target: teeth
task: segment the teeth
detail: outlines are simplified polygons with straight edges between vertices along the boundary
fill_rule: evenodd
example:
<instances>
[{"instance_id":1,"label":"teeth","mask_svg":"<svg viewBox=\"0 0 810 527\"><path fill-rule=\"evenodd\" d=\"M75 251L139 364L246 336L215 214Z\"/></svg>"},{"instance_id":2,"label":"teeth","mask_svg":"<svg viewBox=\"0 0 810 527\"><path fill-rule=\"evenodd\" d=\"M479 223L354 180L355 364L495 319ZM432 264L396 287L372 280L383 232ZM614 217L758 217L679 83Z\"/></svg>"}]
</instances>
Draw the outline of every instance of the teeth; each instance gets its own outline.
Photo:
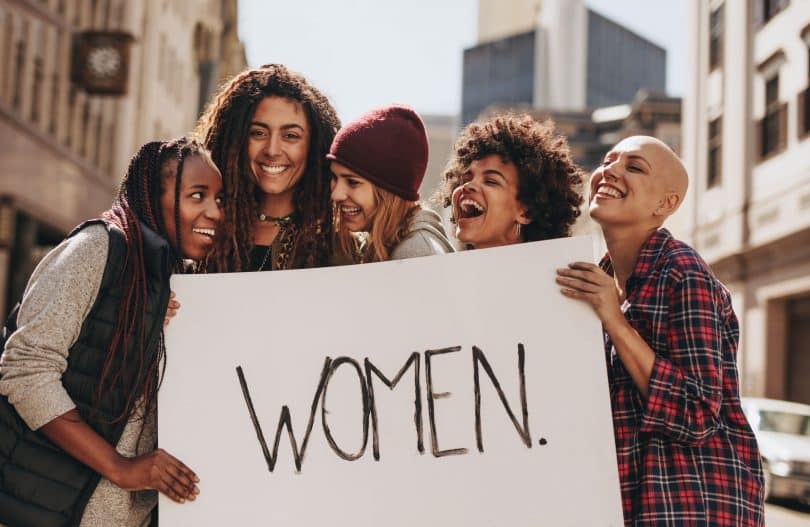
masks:
<instances>
[{"instance_id":1,"label":"teeth","mask_svg":"<svg viewBox=\"0 0 810 527\"><path fill-rule=\"evenodd\" d=\"M273 175L278 174L282 172L287 169L287 165L277 165L273 166L267 165L260 165L261 169L266 173Z\"/></svg>"},{"instance_id":2,"label":"teeth","mask_svg":"<svg viewBox=\"0 0 810 527\"><path fill-rule=\"evenodd\" d=\"M483 206L469 198L465 198L459 203L460 207L464 208L471 207L475 208L478 212L483 212L486 210Z\"/></svg>"},{"instance_id":3,"label":"teeth","mask_svg":"<svg viewBox=\"0 0 810 527\"><path fill-rule=\"evenodd\" d=\"M207 236L212 237L216 236L215 235L215 230L213 229L201 228L195 228L194 227L193 232Z\"/></svg>"},{"instance_id":4,"label":"teeth","mask_svg":"<svg viewBox=\"0 0 810 527\"><path fill-rule=\"evenodd\" d=\"M602 194L610 196L615 198L619 198L623 197L623 193L616 189L612 187L603 185L603 186L598 187L597 192L598 194Z\"/></svg>"},{"instance_id":5,"label":"teeth","mask_svg":"<svg viewBox=\"0 0 810 527\"><path fill-rule=\"evenodd\" d=\"M345 207L345 206L340 209L343 214L345 214L350 215L359 213L362 209L358 207Z\"/></svg>"}]
</instances>

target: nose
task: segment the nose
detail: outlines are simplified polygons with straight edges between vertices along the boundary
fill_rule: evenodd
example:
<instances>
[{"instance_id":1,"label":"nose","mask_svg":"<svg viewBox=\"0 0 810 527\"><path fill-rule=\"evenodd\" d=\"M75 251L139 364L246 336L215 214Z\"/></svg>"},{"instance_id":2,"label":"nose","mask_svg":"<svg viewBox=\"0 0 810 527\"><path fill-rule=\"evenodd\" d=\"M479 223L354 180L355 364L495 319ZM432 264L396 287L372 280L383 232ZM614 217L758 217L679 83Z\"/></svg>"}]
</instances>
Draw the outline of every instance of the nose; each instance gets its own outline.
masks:
<instances>
[{"instance_id":1,"label":"nose","mask_svg":"<svg viewBox=\"0 0 810 527\"><path fill-rule=\"evenodd\" d=\"M462 190L469 192L473 192L478 191L479 187L479 183L477 178L471 178L462 184Z\"/></svg>"},{"instance_id":2,"label":"nose","mask_svg":"<svg viewBox=\"0 0 810 527\"><path fill-rule=\"evenodd\" d=\"M218 223L222 221L223 217L223 210L221 204L217 203L215 199L212 199L208 207L206 207L206 217L209 219Z\"/></svg>"},{"instance_id":3,"label":"nose","mask_svg":"<svg viewBox=\"0 0 810 527\"><path fill-rule=\"evenodd\" d=\"M280 134L275 133L270 136L266 143L265 150L266 154L271 157L275 157L281 153L281 139Z\"/></svg>"},{"instance_id":4,"label":"nose","mask_svg":"<svg viewBox=\"0 0 810 527\"><path fill-rule=\"evenodd\" d=\"M346 198L345 186L342 184L338 178L333 178L331 185L331 200L337 202L345 200Z\"/></svg>"}]
</instances>

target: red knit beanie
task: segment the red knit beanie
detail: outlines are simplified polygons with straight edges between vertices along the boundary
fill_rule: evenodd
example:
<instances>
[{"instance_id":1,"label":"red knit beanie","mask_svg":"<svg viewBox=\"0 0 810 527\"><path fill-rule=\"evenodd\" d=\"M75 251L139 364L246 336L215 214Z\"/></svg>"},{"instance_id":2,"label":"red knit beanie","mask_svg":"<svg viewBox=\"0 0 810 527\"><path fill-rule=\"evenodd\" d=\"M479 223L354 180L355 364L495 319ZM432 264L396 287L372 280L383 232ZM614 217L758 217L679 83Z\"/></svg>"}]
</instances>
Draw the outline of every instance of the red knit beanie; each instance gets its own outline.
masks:
<instances>
[{"instance_id":1,"label":"red knit beanie","mask_svg":"<svg viewBox=\"0 0 810 527\"><path fill-rule=\"evenodd\" d=\"M425 174L428 160L428 142L425 127L421 119L413 109L404 106L392 105L370 111L339 130L326 157L331 160L343 165L374 184L406 200L415 201L419 199L419 188Z\"/></svg>"}]
</instances>

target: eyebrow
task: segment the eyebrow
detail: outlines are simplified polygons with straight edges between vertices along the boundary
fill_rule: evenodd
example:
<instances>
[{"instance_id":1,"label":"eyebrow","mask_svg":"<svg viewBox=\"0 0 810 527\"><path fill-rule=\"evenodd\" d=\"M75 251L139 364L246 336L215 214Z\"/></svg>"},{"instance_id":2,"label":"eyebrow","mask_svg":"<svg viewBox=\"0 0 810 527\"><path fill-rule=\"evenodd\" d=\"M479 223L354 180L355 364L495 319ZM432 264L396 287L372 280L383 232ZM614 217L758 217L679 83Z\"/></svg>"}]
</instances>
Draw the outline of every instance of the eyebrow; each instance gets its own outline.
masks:
<instances>
[{"instance_id":1,"label":"eyebrow","mask_svg":"<svg viewBox=\"0 0 810 527\"><path fill-rule=\"evenodd\" d=\"M295 123L285 124L280 127L281 130L287 130L295 128L299 129L303 132L305 130L303 126ZM249 126L257 126L265 129L269 131L271 127L264 123L256 121L252 121Z\"/></svg>"},{"instance_id":2,"label":"eyebrow","mask_svg":"<svg viewBox=\"0 0 810 527\"><path fill-rule=\"evenodd\" d=\"M653 169L650 163L647 159L642 156L633 154L631 154L627 157L631 160L638 160L643 162L647 165L648 169L649 170Z\"/></svg>"}]
</instances>

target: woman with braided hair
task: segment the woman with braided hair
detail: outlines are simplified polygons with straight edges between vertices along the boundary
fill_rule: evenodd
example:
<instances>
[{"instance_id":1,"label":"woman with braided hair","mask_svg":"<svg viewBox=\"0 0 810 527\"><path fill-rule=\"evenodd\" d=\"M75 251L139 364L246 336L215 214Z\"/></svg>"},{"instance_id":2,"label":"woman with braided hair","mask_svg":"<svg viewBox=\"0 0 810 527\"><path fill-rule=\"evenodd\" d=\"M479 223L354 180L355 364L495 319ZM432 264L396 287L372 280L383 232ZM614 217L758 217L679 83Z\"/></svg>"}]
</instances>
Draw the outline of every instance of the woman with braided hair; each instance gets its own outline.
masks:
<instances>
[{"instance_id":1,"label":"woman with braided hair","mask_svg":"<svg viewBox=\"0 0 810 527\"><path fill-rule=\"evenodd\" d=\"M8 337L0 362L0 524L10 526L139 526L148 523L157 501L156 489L177 502L196 499L198 479L192 470L166 452L156 448L156 399L164 350L162 330L169 299L169 274L184 270L185 259L202 260L212 246L221 218L222 179L209 154L198 141L183 139L145 144L134 156L110 210L78 227L42 260L31 277L16 318L8 324L19 328Z\"/></svg>"},{"instance_id":2,"label":"woman with braided hair","mask_svg":"<svg viewBox=\"0 0 810 527\"><path fill-rule=\"evenodd\" d=\"M325 156L340 123L335 111L325 96L300 75L281 65L272 64L242 72L227 82L209 104L198 125L197 133L211 152L214 161L222 172L229 199L225 207L225 230L208 262L209 270L220 272L251 271L314 267L328 265L331 255L331 228L330 171Z\"/></svg>"}]
</instances>

